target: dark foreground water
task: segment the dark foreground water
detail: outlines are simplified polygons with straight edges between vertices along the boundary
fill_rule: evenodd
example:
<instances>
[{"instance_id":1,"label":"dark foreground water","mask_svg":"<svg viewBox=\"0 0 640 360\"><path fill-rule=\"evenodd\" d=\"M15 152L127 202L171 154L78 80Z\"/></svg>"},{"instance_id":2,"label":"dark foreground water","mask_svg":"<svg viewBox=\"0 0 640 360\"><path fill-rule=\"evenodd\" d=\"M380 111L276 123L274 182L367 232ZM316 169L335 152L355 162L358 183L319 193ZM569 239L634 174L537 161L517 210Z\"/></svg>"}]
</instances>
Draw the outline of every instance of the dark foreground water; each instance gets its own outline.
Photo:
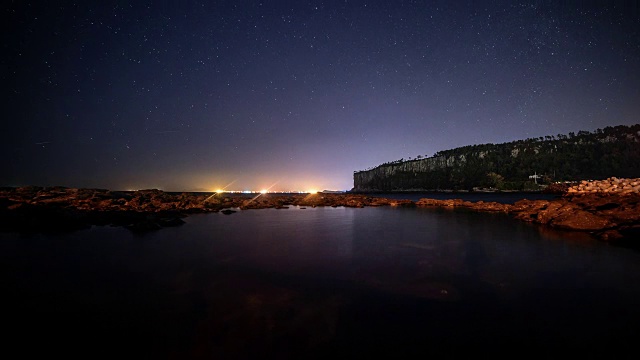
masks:
<instances>
[{"instance_id":1,"label":"dark foreground water","mask_svg":"<svg viewBox=\"0 0 640 360\"><path fill-rule=\"evenodd\" d=\"M220 214L190 216L186 225L135 237L125 229L104 227L57 236L0 234L0 256L2 296L3 353L18 351L21 359L38 355L92 358L98 357L141 358L324 358L337 355L360 358L378 355L408 355L505 354L518 357L541 353L556 358L561 350L576 354L611 356L636 347L640 330L640 254L631 250L611 247L577 234L556 232L511 220L505 215L442 209L361 208L292 208L284 210L249 210L227 216Z\"/></svg>"}]
</instances>

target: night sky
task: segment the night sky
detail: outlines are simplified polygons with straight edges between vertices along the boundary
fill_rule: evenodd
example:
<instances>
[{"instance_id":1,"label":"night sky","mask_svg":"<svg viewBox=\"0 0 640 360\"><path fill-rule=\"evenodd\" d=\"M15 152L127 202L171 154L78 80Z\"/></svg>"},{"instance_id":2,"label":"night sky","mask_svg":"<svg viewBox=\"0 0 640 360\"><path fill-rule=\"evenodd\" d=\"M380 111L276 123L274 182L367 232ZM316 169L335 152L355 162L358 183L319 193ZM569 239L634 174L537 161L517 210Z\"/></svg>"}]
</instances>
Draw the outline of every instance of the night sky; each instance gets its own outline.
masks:
<instances>
[{"instance_id":1,"label":"night sky","mask_svg":"<svg viewBox=\"0 0 640 360\"><path fill-rule=\"evenodd\" d=\"M119 190L153 188L175 191L210 190L261 190L352 189L352 172L402 158L423 156L464 145L501 142L640 122L640 1L534 1L522 4L509 1L157 1L33 2L16 0L3 5L1 71L4 105L0 146L5 164L0 176L1 186L31 185L110 188Z\"/></svg>"}]
</instances>

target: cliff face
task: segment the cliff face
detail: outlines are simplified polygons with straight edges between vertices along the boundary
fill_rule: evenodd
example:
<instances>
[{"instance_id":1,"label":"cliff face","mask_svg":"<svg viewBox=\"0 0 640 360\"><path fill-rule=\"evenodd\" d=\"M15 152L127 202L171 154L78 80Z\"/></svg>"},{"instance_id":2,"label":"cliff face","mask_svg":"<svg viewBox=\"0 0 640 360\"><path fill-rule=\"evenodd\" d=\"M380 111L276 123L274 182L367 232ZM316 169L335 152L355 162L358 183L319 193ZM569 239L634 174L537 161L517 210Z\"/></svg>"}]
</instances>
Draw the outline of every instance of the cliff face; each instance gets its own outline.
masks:
<instances>
[{"instance_id":1,"label":"cliff face","mask_svg":"<svg viewBox=\"0 0 640 360\"><path fill-rule=\"evenodd\" d=\"M518 190L526 189L527 183L566 180L603 179L611 176L624 177L640 177L640 124L631 126L619 126L600 129L592 133L584 131L574 134L540 137L500 144L487 144L467 146L437 153L433 157L405 161L401 160L383 164L371 169L354 172L354 191L432 190L455 189L468 189L479 186ZM534 180L530 180L532 175L540 176Z\"/></svg>"},{"instance_id":2,"label":"cliff face","mask_svg":"<svg viewBox=\"0 0 640 360\"><path fill-rule=\"evenodd\" d=\"M446 168L451 168L458 162L465 162L465 156L438 156L418 160L414 160L382 165L367 171L361 171L354 173L354 191L373 191L396 190L408 190L408 188L402 188L402 181L397 181L399 176L414 173L434 173L438 171L445 171Z\"/></svg>"}]
</instances>

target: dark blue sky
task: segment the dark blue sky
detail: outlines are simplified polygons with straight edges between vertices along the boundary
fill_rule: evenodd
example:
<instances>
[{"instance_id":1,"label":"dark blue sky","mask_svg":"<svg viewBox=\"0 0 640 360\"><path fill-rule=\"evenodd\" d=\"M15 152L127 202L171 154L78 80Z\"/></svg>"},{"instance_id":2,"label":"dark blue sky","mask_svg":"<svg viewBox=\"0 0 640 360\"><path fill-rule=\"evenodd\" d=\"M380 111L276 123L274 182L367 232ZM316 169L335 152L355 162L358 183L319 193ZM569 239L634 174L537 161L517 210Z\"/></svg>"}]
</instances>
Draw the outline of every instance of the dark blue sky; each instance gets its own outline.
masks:
<instances>
[{"instance_id":1,"label":"dark blue sky","mask_svg":"<svg viewBox=\"0 0 640 360\"><path fill-rule=\"evenodd\" d=\"M211 190L229 185L228 189L306 190L310 188L344 190L352 188L352 172L390 161L477 143L492 143L637 123L640 110L640 1L603 2L539 1L520 3L508 1L261 1L162 2L158 1L40 2L17 1L4 6L1 72L5 103L0 146L6 162L0 185L56 185L120 189Z\"/></svg>"}]
</instances>

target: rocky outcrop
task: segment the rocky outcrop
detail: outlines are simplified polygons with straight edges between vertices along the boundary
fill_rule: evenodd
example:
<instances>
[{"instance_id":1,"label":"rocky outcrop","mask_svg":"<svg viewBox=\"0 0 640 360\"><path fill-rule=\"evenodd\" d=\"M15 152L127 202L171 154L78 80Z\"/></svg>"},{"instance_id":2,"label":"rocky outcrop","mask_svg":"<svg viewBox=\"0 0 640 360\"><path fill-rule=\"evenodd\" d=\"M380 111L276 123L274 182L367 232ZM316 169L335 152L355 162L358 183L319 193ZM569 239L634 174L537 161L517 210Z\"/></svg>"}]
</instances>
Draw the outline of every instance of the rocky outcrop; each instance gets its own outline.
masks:
<instances>
[{"instance_id":1,"label":"rocky outcrop","mask_svg":"<svg viewBox=\"0 0 640 360\"><path fill-rule=\"evenodd\" d=\"M178 226L185 222L181 219L191 213L216 212L233 208L239 208L244 210L270 208L285 209L288 205L309 206L340 206L353 207L376 206L413 206L414 202L407 200L397 200L349 194L301 194L289 195L261 194L251 198L239 195L221 194L168 193L155 189L127 192L111 191L103 189L81 189L58 187L22 187L0 189L0 230L27 232L53 232L68 231L86 228L92 225L108 225L123 226L135 232L144 232L170 226ZM228 215L233 212L223 212Z\"/></svg>"},{"instance_id":2,"label":"rocky outcrop","mask_svg":"<svg viewBox=\"0 0 640 360\"><path fill-rule=\"evenodd\" d=\"M340 206L359 208L368 206L429 207L464 208L469 210L507 213L520 220L566 230L589 232L601 240L622 243L629 243L640 237L640 194L626 191L624 183L631 185L634 181L615 179L608 183L617 181L621 186L622 192L592 192L577 194L571 193L553 200L522 200L512 204L478 201L421 199L417 201L389 199L355 194L260 194L253 197L228 194L167 193L159 190L146 190L131 192L121 192L98 189L48 188L32 187L0 189L0 231L51 232L69 231L86 228L92 225L106 225L123 226L135 232L144 232L170 226L179 226L185 222L181 219L191 213L220 212L230 214L239 209L245 210L270 208L286 209L290 206L309 207L327 206L336 207Z\"/></svg>"},{"instance_id":3,"label":"rocky outcrop","mask_svg":"<svg viewBox=\"0 0 640 360\"><path fill-rule=\"evenodd\" d=\"M416 202L416 206L423 207L428 207L432 206L441 207L450 207L467 208L473 210L480 211L503 212L509 212L511 209L511 205L494 202L486 202L482 201L474 202L464 201L460 199L454 199L440 200L424 198Z\"/></svg>"},{"instance_id":4,"label":"rocky outcrop","mask_svg":"<svg viewBox=\"0 0 640 360\"><path fill-rule=\"evenodd\" d=\"M523 200L515 203L509 211L518 219L563 229L590 232L600 239L608 241L627 241L640 231L640 194L617 195L594 193L576 196L568 196L552 201L539 200L535 201Z\"/></svg>"},{"instance_id":5,"label":"rocky outcrop","mask_svg":"<svg viewBox=\"0 0 640 360\"><path fill-rule=\"evenodd\" d=\"M574 182L555 182L557 183L552 183L545 187L542 191L542 193L549 194L563 195L567 193L569 188L570 188L576 183Z\"/></svg>"},{"instance_id":6,"label":"rocky outcrop","mask_svg":"<svg viewBox=\"0 0 640 360\"><path fill-rule=\"evenodd\" d=\"M487 211L508 213L517 219L565 230L588 232L600 240L627 245L640 246L640 244L633 243L640 235L640 194L624 192L620 195L608 193L594 193L578 195L569 195L553 200L521 200L512 205L489 202L469 202L458 199L454 200L420 199L415 205L422 207L430 206L466 208L477 211Z\"/></svg>"},{"instance_id":7,"label":"rocky outcrop","mask_svg":"<svg viewBox=\"0 0 640 360\"><path fill-rule=\"evenodd\" d=\"M485 211L502 212L510 214L517 219L565 230L589 232L599 239L612 242L628 243L640 235L640 194L615 195L602 193L594 193L575 196L569 195L553 200L522 200L512 204L503 204L491 202L469 202L458 199L448 200L420 199L415 206L424 207L434 206L441 207L452 207L465 208L477 211Z\"/></svg>"},{"instance_id":8,"label":"rocky outcrop","mask_svg":"<svg viewBox=\"0 0 640 360\"><path fill-rule=\"evenodd\" d=\"M632 193L636 194L640 193L640 178L626 179L619 179L615 177L611 177L604 180L595 181L591 180L589 181L583 180L577 185L568 188L567 193L572 194L593 193L597 193L628 194Z\"/></svg>"}]
</instances>

